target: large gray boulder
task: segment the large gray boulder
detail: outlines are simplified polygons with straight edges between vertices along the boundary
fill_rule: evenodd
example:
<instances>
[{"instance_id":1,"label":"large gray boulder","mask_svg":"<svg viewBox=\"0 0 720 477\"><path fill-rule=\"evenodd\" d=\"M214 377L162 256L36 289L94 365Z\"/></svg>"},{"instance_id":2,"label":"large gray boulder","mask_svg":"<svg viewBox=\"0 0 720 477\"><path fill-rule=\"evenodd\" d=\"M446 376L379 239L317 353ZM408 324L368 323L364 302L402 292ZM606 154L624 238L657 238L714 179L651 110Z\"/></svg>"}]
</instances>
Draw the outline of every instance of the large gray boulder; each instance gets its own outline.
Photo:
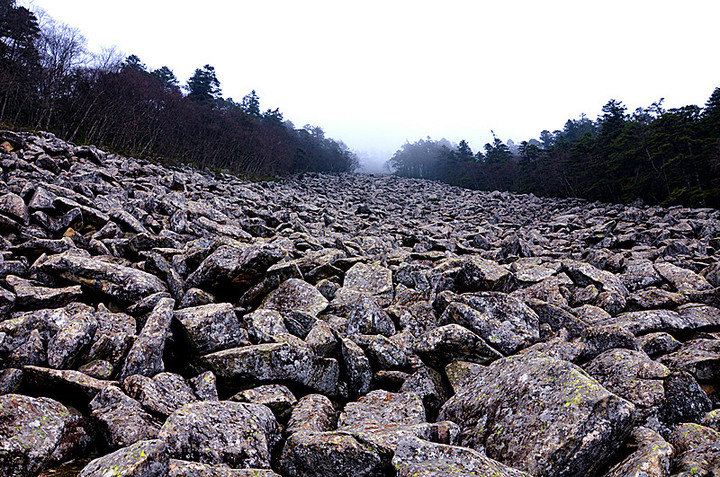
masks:
<instances>
[{"instance_id":1,"label":"large gray boulder","mask_svg":"<svg viewBox=\"0 0 720 477\"><path fill-rule=\"evenodd\" d=\"M337 392L339 373L339 367L337 361L333 359L316 357L308 348L295 343L284 342L256 345L230 349L209 354L203 357L204 363L219 377L230 382L245 382L249 380L259 383L270 383L280 381L285 381L306 387L312 390L334 396Z\"/></svg>"},{"instance_id":2,"label":"large gray boulder","mask_svg":"<svg viewBox=\"0 0 720 477\"><path fill-rule=\"evenodd\" d=\"M173 315L174 300L169 298L163 298L157 304L146 320L145 324L133 344L125 360L120 376L122 378L135 374L140 374L146 376L152 376L164 370L163 356L166 337L168 333Z\"/></svg>"},{"instance_id":3,"label":"large gray boulder","mask_svg":"<svg viewBox=\"0 0 720 477\"><path fill-rule=\"evenodd\" d=\"M146 272L97 258L69 251L63 253L46 257L39 261L35 266L39 272L55 275L93 291L102 293L125 304L131 304L143 298L158 292L166 291L166 286L159 278Z\"/></svg>"},{"instance_id":4,"label":"large gray boulder","mask_svg":"<svg viewBox=\"0 0 720 477\"><path fill-rule=\"evenodd\" d=\"M50 466L81 456L91 442L86 423L80 414L49 398L36 398L15 394L0 395L0 474L9 477L23 477L36 475Z\"/></svg>"},{"instance_id":5,"label":"large gray boulder","mask_svg":"<svg viewBox=\"0 0 720 477\"><path fill-rule=\"evenodd\" d=\"M205 401L188 404L176 411L167 419L160 432L159 437L167 442L169 454L174 458L212 464L225 464L234 468L254 467L259 468L269 468L272 454L280 440L280 428L271 411L263 405L221 401Z\"/></svg>"},{"instance_id":6,"label":"large gray boulder","mask_svg":"<svg viewBox=\"0 0 720 477\"><path fill-rule=\"evenodd\" d=\"M105 477L112 476L135 477L166 477L168 470L168 458L164 442L159 440L145 440L121 449L92 461L82 469L78 477Z\"/></svg>"},{"instance_id":7,"label":"large gray boulder","mask_svg":"<svg viewBox=\"0 0 720 477\"><path fill-rule=\"evenodd\" d=\"M489 457L534 475L561 476L592 474L614 456L630 429L635 408L631 403L611 393L576 365L536 352L498 360L473 375L473 379L464 381L464 386L441 409L439 418L453 421L461 427L460 444L477 449L485 449Z\"/></svg>"},{"instance_id":8,"label":"large gray boulder","mask_svg":"<svg viewBox=\"0 0 720 477\"><path fill-rule=\"evenodd\" d=\"M249 344L248 333L242 326L231 304L227 303L209 304L175 311L175 316L194 351L201 355L221 350Z\"/></svg>"},{"instance_id":9,"label":"large gray boulder","mask_svg":"<svg viewBox=\"0 0 720 477\"><path fill-rule=\"evenodd\" d=\"M415 438L405 438L399 443L392 459L392 463L397 472L397 477L428 477L463 476L522 477L529 477L530 475L507 466L491 459L482 453L468 448L434 443Z\"/></svg>"}]
</instances>

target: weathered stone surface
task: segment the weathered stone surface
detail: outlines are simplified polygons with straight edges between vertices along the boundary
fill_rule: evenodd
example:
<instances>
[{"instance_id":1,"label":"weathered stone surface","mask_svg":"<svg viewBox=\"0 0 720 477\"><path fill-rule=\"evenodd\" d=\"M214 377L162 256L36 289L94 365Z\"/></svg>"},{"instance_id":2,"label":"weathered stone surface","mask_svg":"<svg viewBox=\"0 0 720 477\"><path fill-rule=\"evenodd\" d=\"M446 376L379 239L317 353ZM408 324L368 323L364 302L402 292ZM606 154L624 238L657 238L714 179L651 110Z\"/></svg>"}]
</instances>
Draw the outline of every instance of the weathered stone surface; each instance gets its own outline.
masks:
<instances>
[{"instance_id":1,"label":"weathered stone surface","mask_svg":"<svg viewBox=\"0 0 720 477\"><path fill-rule=\"evenodd\" d=\"M720 380L720 340L710 339L698 339L684 343L681 349L673 353L663 356L660 360L663 364L674 370L680 370L690 372L699 382L710 382Z\"/></svg>"},{"instance_id":2,"label":"weathered stone surface","mask_svg":"<svg viewBox=\"0 0 720 477\"><path fill-rule=\"evenodd\" d=\"M51 308L61 307L75 300L79 299L82 294L80 285L58 288L39 286L28 280L12 275L6 276L6 281L12 288L15 295L14 302L17 308L26 309Z\"/></svg>"},{"instance_id":3,"label":"weathered stone surface","mask_svg":"<svg viewBox=\"0 0 720 477\"><path fill-rule=\"evenodd\" d=\"M434 366L441 366L451 361L460 360L485 364L502 357L500 353L487 344L483 339L465 327L455 324L450 324L433 329L420 338L414 348L416 353L423 359Z\"/></svg>"},{"instance_id":4,"label":"weathered stone surface","mask_svg":"<svg viewBox=\"0 0 720 477\"><path fill-rule=\"evenodd\" d=\"M163 440L144 440L92 461L80 472L79 477L99 477L116 476L139 477L164 477L168 471L168 458Z\"/></svg>"},{"instance_id":5,"label":"weathered stone surface","mask_svg":"<svg viewBox=\"0 0 720 477\"><path fill-rule=\"evenodd\" d=\"M144 410L139 402L126 395L116 386L109 386L100 392L89 404L89 408L103 436L103 444L111 449L116 449L127 446L139 441L157 438L161 426L161 422Z\"/></svg>"},{"instance_id":6,"label":"weathered stone surface","mask_svg":"<svg viewBox=\"0 0 720 477\"><path fill-rule=\"evenodd\" d=\"M612 456L630 429L634 405L610 393L577 366L539 353L529 353L523 356L500 359L477 373L442 408L438 418L455 422L461 426L460 444L479 449L485 448L488 456L509 465L536 475L574 475L594 472L608 456Z\"/></svg>"},{"instance_id":7,"label":"weathered stone surface","mask_svg":"<svg viewBox=\"0 0 720 477\"><path fill-rule=\"evenodd\" d=\"M264 469L234 469L224 465L213 465L170 459L168 469L167 477L280 477L279 475L270 470Z\"/></svg>"},{"instance_id":8,"label":"weathered stone surface","mask_svg":"<svg viewBox=\"0 0 720 477\"><path fill-rule=\"evenodd\" d=\"M637 410L643 409L647 411L656 410L664 404L664 379L670 376L670 370L661 364L652 360L643 352L624 349L611 349L594 358L584 369L608 390L633 403Z\"/></svg>"},{"instance_id":9,"label":"weathered stone surface","mask_svg":"<svg viewBox=\"0 0 720 477\"><path fill-rule=\"evenodd\" d=\"M53 274L94 291L100 292L124 303L132 303L151 294L167 290L164 283L153 275L142 271L99 259L69 252L47 257L35 265L39 272Z\"/></svg>"},{"instance_id":10,"label":"weathered stone surface","mask_svg":"<svg viewBox=\"0 0 720 477\"><path fill-rule=\"evenodd\" d=\"M390 468L391 453L369 442L344 432L296 432L289 437L285 444L280 460L282 473L289 477L336 477L342 475L362 477L372 477L386 475Z\"/></svg>"},{"instance_id":11,"label":"weathered stone surface","mask_svg":"<svg viewBox=\"0 0 720 477\"><path fill-rule=\"evenodd\" d=\"M327 299L314 287L306 282L298 279L289 279L281 284L276 290L270 293L262 305L264 309L275 310L281 313L285 312L298 311L314 316L321 312L327 307L328 303Z\"/></svg>"},{"instance_id":12,"label":"weathered stone surface","mask_svg":"<svg viewBox=\"0 0 720 477\"><path fill-rule=\"evenodd\" d=\"M221 350L249 344L248 333L242 326L231 304L225 303L221 304L210 304L175 311L175 317L181 325L184 332L190 344L197 354L205 354Z\"/></svg>"},{"instance_id":13,"label":"weathered stone surface","mask_svg":"<svg viewBox=\"0 0 720 477\"><path fill-rule=\"evenodd\" d=\"M633 452L621 462L614 466L608 473L606 477L664 477L670 475L671 465L671 459L674 454L674 449L656 432L648 428L638 427L633 431L631 441Z\"/></svg>"},{"instance_id":14,"label":"weathered stone surface","mask_svg":"<svg viewBox=\"0 0 720 477\"><path fill-rule=\"evenodd\" d=\"M475 333L489 345L504 354L512 354L539 339L539 319L536 313L519 300L503 293L487 292L462 295L451 298L452 302L444 311L441 320L441 324L458 324Z\"/></svg>"},{"instance_id":15,"label":"weathered stone surface","mask_svg":"<svg viewBox=\"0 0 720 477\"><path fill-rule=\"evenodd\" d=\"M71 393L72 399L76 399L82 402L88 402L94 398L99 392L109 386L116 384L114 381L100 380L96 379L74 370L59 370L48 368L33 366L25 366L23 369L26 382L31 388L48 395L58 395L62 396L65 393Z\"/></svg>"},{"instance_id":16,"label":"weathered stone surface","mask_svg":"<svg viewBox=\"0 0 720 477\"><path fill-rule=\"evenodd\" d=\"M366 264L361 262L352 266L345 274L343 285L346 288L355 291L368 294L374 297L380 306L385 306L389 305L393 297L393 291L392 272L388 269L378 264Z\"/></svg>"},{"instance_id":17,"label":"weathered stone surface","mask_svg":"<svg viewBox=\"0 0 720 477\"><path fill-rule=\"evenodd\" d=\"M182 376L172 373L164 372L158 374L151 378L137 374L127 377L122 384L124 391L131 397L139 402L148 411L155 415L166 417L184 405L197 400L190 385L186 383Z\"/></svg>"},{"instance_id":18,"label":"weathered stone surface","mask_svg":"<svg viewBox=\"0 0 720 477\"><path fill-rule=\"evenodd\" d=\"M677 426L673 431L668 440L675 450L676 456L673 462L673 471L682 476L704 475L711 476L720 474L720 432L697 424L686 423Z\"/></svg>"},{"instance_id":19,"label":"weathered stone surface","mask_svg":"<svg viewBox=\"0 0 720 477\"><path fill-rule=\"evenodd\" d=\"M50 466L82 455L91 440L85 428L82 417L58 402L44 397L36 398L15 394L0 395L0 471L4 477L22 477L30 475L36 475Z\"/></svg>"},{"instance_id":20,"label":"weathered stone surface","mask_svg":"<svg viewBox=\"0 0 720 477\"><path fill-rule=\"evenodd\" d=\"M468 448L433 443L415 438L408 438L401 441L398 445L392 460L393 465L397 471L398 477L439 477L455 475L460 476L525 477L529 477L529 474L513 469L489 458L483 454Z\"/></svg>"},{"instance_id":21,"label":"weathered stone surface","mask_svg":"<svg viewBox=\"0 0 720 477\"><path fill-rule=\"evenodd\" d=\"M77 408L90 423L85 459L157 438L164 419L183 424L166 428L163 443L172 440L193 455L179 455L159 471L163 475L274 475L308 475L484 475L689 475L713 472L713 434L690 427L697 422L715 429L720 393L719 210L612 204L462 189L439 183L391 176L311 173L269 182L251 182L230 175L154 163L71 145L48 133L1 132L0 230L0 399L11 392L55 398L81 421ZM270 405L286 430L267 431L249 422L272 412L203 411L193 406L251 406L227 400L232 398ZM87 461L76 460L45 471L50 475L76 475ZM392 456L407 458L408 468L392 466Z\"/></svg>"},{"instance_id":22,"label":"weathered stone surface","mask_svg":"<svg viewBox=\"0 0 720 477\"><path fill-rule=\"evenodd\" d=\"M258 387L239 392L232 397L231 400L256 404L261 404L266 406L277 415L286 411L298 402L291 391L286 386L280 385L264 385Z\"/></svg>"},{"instance_id":23,"label":"weathered stone surface","mask_svg":"<svg viewBox=\"0 0 720 477\"><path fill-rule=\"evenodd\" d=\"M322 394L310 394L301 398L293 408L292 412L287 425L286 430L289 434L302 431L314 431L318 432L329 431L335 429L337 424L337 414L330 400Z\"/></svg>"},{"instance_id":24,"label":"weathered stone surface","mask_svg":"<svg viewBox=\"0 0 720 477\"><path fill-rule=\"evenodd\" d=\"M199 400L207 400L218 401L217 381L214 373L207 371L191 379L189 382L195 394Z\"/></svg>"},{"instance_id":25,"label":"weathered stone surface","mask_svg":"<svg viewBox=\"0 0 720 477\"><path fill-rule=\"evenodd\" d=\"M205 401L188 404L176 411L167 419L160 432L160 438L167 442L169 454L174 458L201 462L211 464L225 464L234 468L256 467L261 468L269 468L271 455L280 440L279 426L272 413L267 407L260 405L221 401L217 402Z\"/></svg>"},{"instance_id":26,"label":"weathered stone surface","mask_svg":"<svg viewBox=\"0 0 720 477\"><path fill-rule=\"evenodd\" d=\"M203 359L216 375L229 381L251 380L259 383L268 382L285 381L306 387L319 392L334 395L337 391L339 372L337 360L316 357L309 350L297 345L285 342L250 346L226 350L206 355Z\"/></svg>"},{"instance_id":27,"label":"weathered stone surface","mask_svg":"<svg viewBox=\"0 0 720 477\"><path fill-rule=\"evenodd\" d=\"M157 304L147 319L140 333L134 342L126 358L120 374L121 378L136 374L147 376L152 376L164 370L163 354L165 349L165 341L173 315L174 300L169 298L163 298Z\"/></svg>"}]
</instances>

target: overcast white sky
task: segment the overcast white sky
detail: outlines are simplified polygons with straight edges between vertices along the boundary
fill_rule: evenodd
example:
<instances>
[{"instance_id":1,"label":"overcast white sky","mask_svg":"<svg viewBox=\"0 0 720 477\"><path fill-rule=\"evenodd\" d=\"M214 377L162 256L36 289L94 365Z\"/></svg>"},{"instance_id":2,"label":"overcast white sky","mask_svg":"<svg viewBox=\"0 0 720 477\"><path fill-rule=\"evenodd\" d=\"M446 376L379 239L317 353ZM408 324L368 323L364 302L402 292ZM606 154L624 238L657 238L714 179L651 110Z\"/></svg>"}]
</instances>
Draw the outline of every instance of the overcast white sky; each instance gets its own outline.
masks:
<instances>
[{"instance_id":1,"label":"overcast white sky","mask_svg":"<svg viewBox=\"0 0 720 477\"><path fill-rule=\"evenodd\" d=\"M149 67L170 66L183 81L199 66L209 63L216 67L225 96L238 100L253 88L260 94L263 108L277 107L298 126L314 123L355 150L383 160L406 141L428 136L458 141L465 137L476 150L489 140L491 128L503 139L522 140L537 136L542 129L559 129L566 119L586 113L594 118L608 98L619 98L634 109L665 96L667 107L704 103L714 87L720 86L720 3L716 0L433 0L265 0L247 1L215 0L21 0L23 4L33 3L59 20L82 29L92 48L115 45L127 54L136 53Z\"/></svg>"}]
</instances>

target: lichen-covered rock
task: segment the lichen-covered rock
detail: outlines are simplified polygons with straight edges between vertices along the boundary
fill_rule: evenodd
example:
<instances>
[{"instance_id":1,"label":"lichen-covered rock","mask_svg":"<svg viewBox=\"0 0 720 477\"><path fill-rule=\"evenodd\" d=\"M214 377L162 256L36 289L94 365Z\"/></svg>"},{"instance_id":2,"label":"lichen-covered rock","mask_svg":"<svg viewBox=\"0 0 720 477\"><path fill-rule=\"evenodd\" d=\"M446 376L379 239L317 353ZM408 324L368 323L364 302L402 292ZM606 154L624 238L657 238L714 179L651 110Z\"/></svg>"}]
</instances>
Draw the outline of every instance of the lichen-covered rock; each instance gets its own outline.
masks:
<instances>
[{"instance_id":1,"label":"lichen-covered rock","mask_svg":"<svg viewBox=\"0 0 720 477\"><path fill-rule=\"evenodd\" d=\"M202 400L218 401L217 381L214 373L207 371L191 379L189 383L198 399Z\"/></svg>"},{"instance_id":2,"label":"lichen-covered rock","mask_svg":"<svg viewBox=\"0 0 720 477\"><path fill-rule=\"evenodd\" d=\"M380 447L346 432L309 432L305 431L292 434L285 443L280 460L281 471L288 477L335 477L342 476L375 477L386 475L390 471L392 454Z\"/></svg>"},{"instance_id":3,"label":"lichen-covered rock","mask_svg":"<svg viewBox=\"0 0 720 477\"><path fill-rule=\"evenodd\" d=\"M161 422L144 410L139 402L126 395L116 386L110 386L101 391L89 404L92 417L94 418L101 433L103 444L110 449L116 449L127 446L139 441L157 438L161 426Z\"/></svg>"},{"instance_id":4,"label":"lichen-covered rock","mask_svg":"<svg viewBox=\"0 0 720 477\"><path fill-rule=\"evenodd\" d=\"M249 344L248 333L242 326L231 304L225 303L221 304L210 304L175 311L175 317L180 324L190 344L195 352L201 355L221 350Z\"/></svg>"},{"instance_id":5,"label":"lichen-covered rock","mask_svg":"<svg viewBox=\"0 0 720 477\"><path fill-rule=\"evenodd\" d=\"M170 459L168 469L167 477L281 477L271 470L263 469L234 469L225 465L212 465L185 461L174 459Z\"/></svg>"},{"instance_id":6,"label":"lichen-covered rock","mask_svg":"<svg viewBox=\"0 0 720 477\"><path fill-rule=\"evenodd\" d=\"M261 405L222 401L215 402L204 401L188 404L176 411L167 419L160 432L159 437L167 442L169 454L174 458L212 464L225 464L234 468L256 467L269 469L271 456L280 440L279 426L272 413L267 407Z\"/></svg>"},{"instance_id":7,"label":"lichen-covered rock","mask_svg":"<svg viewBox=\"0 0 720 477\"><path fill-rule=\"evenodd\" d=\"M280 385L264 385L242 391L234 395L230 400L241 402L246 402L256 404L261 404L266 406L277 415L281 414L297 403L297 400L291 391L286 386Z\"/></svg>"},{"instance_id":8,"label":"lichen-covered rock","mask_svg":"<svg viewBox=\"0 0 720 477\"><path fill-rule=\"evenodd\" d=\"M428 332L419 339L414 348L417 354L428 363L438 367L453 361L459 360L486 364L502 357L500 353L489 345L480 337L463 326L456 324L451 324L438 327Z\"/></svg>"},{"instance_id":9,"label":"lichen-covered rock","mask_svg":"<svg viewBox=\"0 0 720 477\"><path fill-rule=\"evenodd\" d=\"M11 286L15 295L14 302L17 308L22 309L54 308L63 306L81 297L82 293L81 287L78 285L66 287L55 288L40 286L28 280L10 274L6 279L7 284Z\"/></svg>"},{"instance_id":10,"label":"lichen-covered rock","mask_svg":"<svg viewBox=\"0 0 720 477\"><path fill-rule=\"evenodd\" d=\"M392 271L378 264L367 264L360 262L351 267L345 274L343 285L346 288L355 291L372 295L381 306L385 306L389 305L393 297L393 292Z\"/></svg>"},{"instance_id":11,"label":"lichen-covered rock","mask_svg":"<svg viewBox=\"0 0 720 477\"><path fill-rule=\"evenodd\" d=\"M155 415L166 417L184 405L197 400L190 385L179 375L166 372L158 374L151 378L138 374L127 377L122 383L122 387L128 395L139 402L148 411Z\"/></svg>"},{"instance_id":12,"label":"lichen-covered rock","mask_svg":"<svg viewBox=\"0 0 720 477\"><path fill-rule=\"evenodd\" d=\"M464 260L461 266L459 274L456 278L456 282L460 291L467 292L499 290L507 282L510 276L510 272L505 268L492 261L473 256Z\"/></svg>"},{"instance_id":13,"label":"lichen-covered rock","mask_svg":"<svg viewBox=\"0 0 720 477\"><path fill-rule=\"evenodd\" d=\"M236 382L249 380L260 383L283 381L294 383L322 393L333 395L337 393L339 370L337 361L333 359L322 358L314 356L310 350L296 344L286 342L282 343L263 344L230 349L206 355L203 360L217 376L223 379Z\"/></svg>"},{"instance_id":14,"label":"lichen-covered rock","mask_svg":"<svg viewBox=\"0 0 720 477\"><path fill-rule=\"evenodd\" d=\"M103 293L123 303L131 304L149 295L166 290L165 284L157 277L143 271L117 264L97 258L93 258L69 251L63 253L46 257L35 265L41 273L53 274L94 291Z\"/></svg>"},{"instance_id":15,"label":"lichen-covered rock","mask_svg":"<svg viewBox=\"0 0 720 477\"><path fill-rule=\"evenodd\" d=\"M95 379L79 371L71 370L59 370L35 366L25 366L23 369L26 383L32 389L45 395L62 396L69 392L71 399L86 403L90 402L98 393L107 387L116 384L115 381Z\"/></svg>"},{"instance_id":16,"label":"lichen-covered rock","mask_svg":"<svg viewBox=\"0 0 720 477\"><path fill-rule=\"evenodd\" d=\"M431 477L460 476L526 477L530 475L507 466L491 459L481 453L468 448L432 443L418 438L407 438L400 441L395 452L392 463L396 470L398 477Z\"/></svg>"},{"instance_id":17,"label":"lichen-covered rock","mask_svg":"<svg viewBox=\"0 0 720 477\"><path fill-rule=\"evenodd\" d=\"M635 406L608 391L581 369L570 363L533 352L496 361L478 372L441 409L439 418L453 421L461 427L460 443L476 449L486 448L487 456L534 475L563 476L594 473L608 457L613 455L630 429Z\"/></svg>"},{"instance_id":18,"label":"lichen-covered rock","mask_svg":"<svg viewBox=\"0 0 720 477\"><path fill-rule=\"evenodd\" d=\"M54 400L42 397L36 398L15 394L0 395L0 474L9 477L22 477L36 475L50 466L82 455L91 442L87 427L80 415Z\"/></svg>"},{"instance_id":19,"label":"lichen-covered rock","mask_svg":"<svg viewBox=\"0 0 720 477\"><path fill-rule=\"evenodd\" d=\"M133 344L125 360L120 376L122 378L135 374L146 376L152 376L164 370L163 353L164 353L166 336L169 330L173 314L174 300L169 298L163 298L157 304L146 320L145 324Z\"/></svg>"},{"instance_id":20,"label":"lichen-covered rock","mask_svg":"<svg viewBox=\"0 0 720 477\"><path fill-rule=\"evenodd\" d=\"M539 339L539 319L536 313L521 301L506 294L493 292L486 292L455 296L444 311L441 320L441 324L458 324L475 333L489 345L504 354L511 354L530 345Z\"/></svg>"},{"instance_id":21,"label":"lichen-covered rock","mask_svg":"<svg viewBox=\"0 0 720 477\"><path fill-rule=\"evenodd\" d=\"M105 477L112 476L135 477L163 477L167 475L169 461L164 442L160 440L145 440L121 449L92 461L82 469L78 477Z\"/></svg>"},{"instance_id":22,"label":"lichen-covered rock","mask_svg":"<svg viewBox=\"0 0 720 477\"><path fill-rule=\"evenodd\" d=\"M686 371L693 375L699 382L716 382L720 377L720 340L712 339L698 339L687 342L676 352L663 356L660 360L663 364L674 370Z\"/></svg>"},{"instance_id":23,"label":"lichen-covered rock","mask_svg":"<svg viewBox=\"0 0 720 477\"><path fill-rule=\"evenodd\" d=\"M328 431L335 429L337 424L337 414L330 400L322 394L310 394L301 398L293 408L286 429L289 434L302 431L315 431L319 432Z\"/></svg>"},{"instance_id":24,"label":"lichen-covered rock","mask_svg":"<svg viewBox=\"0 0 720 477\"><path fill-rule=\"evenodd\" d=\"M676 426L668 440L675 449L676 456L673 462L673 471L682 476L714 476L720 474L720 432L697 424L687 423Z\"/></svg>"},{"instance_id":25,"label":"lichen-covered rock","mask_svg":"<svg viewBox=\"0 0 720 477\"><path fill-rule=\"evenodd\" d=\"M665 396L664 391L664 379L670 376L670 370L661 364L652 360L643 352L624 349L611 349L593 359L584 369L608 390L633 403L638 411L643 410L646 414L657 410L664 405Z\"/></svg>"},{"instance_id":26,"label":"lichen-covered rock","mask_svg":"<svg viewBox=\"0 0 720 477\"><path fill-rule=\"evenodd\" d=\"M665 477L670 475L671 465L671 459L674 454L674 449L656 432L648 428L638 427L633 431L631 440L632 452L629 456L612 468L605 476L610 477Z\"/></svg>"},{"instance_id":27,"label":"lichen-covered rock","mask_svg":"<svg viewBox=\"0 0 720 477\"><path fill-rule=\"evenodd\" d=\"M315 316L324 310L328 304L327 300L316 288L305 281L293 278L282 283L275 291L271 292L263 303L261 308L277 311L281 313L295 311L299 311Z\"/></svg>"},{"instance_id":28,"label":"lichen-covered rock","mask_svg":"<svg viewBox=\"0 0 720 477\"><path fill-rule=\"evenodd\" d=\"M48 133L0 132L0 401L10 392L57 399L81 425L63 443L87 442L85 454L66 451L64 443L45 458L45 442L38 443L38 463L48 475L76 475L89 458L157 438L165 420L163 434L161 464L124 467L125 449L103 474L159 472L163 476L342 476L436 475L635 476L710 475L714 470L716 417L720 396L719 210L613 204L462 189L435 182L384 175L304 174L264 183L187 167L172 167L72 145Z\"/></svg>"}]
</instances>

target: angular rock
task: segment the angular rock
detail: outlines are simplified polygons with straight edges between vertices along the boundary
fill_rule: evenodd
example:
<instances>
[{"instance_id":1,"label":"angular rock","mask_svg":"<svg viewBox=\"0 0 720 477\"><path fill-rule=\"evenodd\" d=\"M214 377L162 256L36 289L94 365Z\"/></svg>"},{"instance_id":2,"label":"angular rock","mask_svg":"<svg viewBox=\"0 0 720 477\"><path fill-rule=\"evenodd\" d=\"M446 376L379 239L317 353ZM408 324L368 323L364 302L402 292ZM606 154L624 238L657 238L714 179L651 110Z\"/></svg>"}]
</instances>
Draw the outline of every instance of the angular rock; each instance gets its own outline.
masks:
<instances>
[{"instance_id":1,"label":"angular rock","mask_svg":"<svg viewBox=\"0 0 720 477\"><path fill-rule=\"evenodd\" d=\"M160 440L144 440L92 461L81 471L78 477L106 477L110 475L116 476L139 477L163 477L167 475L169 459L165 449L165 443Z\"/></svg>"},{"instance_id":2,"label":"angular rock","mask_svg":"<svg viewBox=\"0 0 720 477\"><path fill-rule=\"evenodd\" d=\"M393 297L393 291L392 272L388 269L378 264L367 264L360 262L351 267L345 274L343 286L348 289L373 296L380 306L385 306L389 305Z\"/></svg>"},{"instance_id":3,"label":"angular rock","mask_svg":"<svg viewBox=\"0 0 720 477\"><path fill-rule=\"evenodd\" d=\"M237 393L230 399L234 401L265 405L277 415L282 414L296 404L297 400L293 394L286 386L280 385L264 385Z\"/></svg>"},{"instance_id":4,"label":"angular rock","mask_svg":"<svg viewBox=\"0 0 720 477\"><path fill-rule=\"evenodd\" d=\"M167 442L169 454L174 458L195 461L210 464L225 464L234 468L258 467L266 469L270 467L270 458L280 440L279 426L272 413L266 406L223 401L215 402L205 401L188 404L176 411L167 419L160 432L160 438Z\"/></svg>"},{"instance_id":5,"label":"angular rock","mask_svg":"<svg viewBox=\"0 0 720 477\"><path fill-rule=\"evenodd\" d=\"M91 440L81 417L60 403L46 397L34 398L17 394L0 395L0 472L6 477L22 477L30 475L36 475L50 466L80 456L90 444Z\"/></svg>"},{"instance_id":6,"label":"angular rock","mask_svg":"<svg viewBox=\"0 0 720 477\"><path fill-rule=\"evenodd\" d=\"M614 455L630 428L634 411L634 405L609 392L579 368L567 362L535 352L499 360L475 374L441 409L439 419L451 420L461 426L460 444L479 449L485 448L488 456L516 468L535 475L562 476L591 474Z\"/></svg>"},{"instance_id":7,"label":"angular rock","mask_svg":"<svg viewBox=\"0 0 720 477\"><path fill-rule=\"evenodd\" d=\"M158 374L151 378L137 374L127 377L122 384L124 391L132 398L138 401L148 411L155 415L166 417L184 405L196 401L196 397L191 388L180 375L164 372Z\"/></svg>"},{"instance_id":8,"label":"angular rock","mask_svg":"<svg viewBox=\"0 0 720 477\"><path fill-rule=\"evenodd\" d=\"M487 344L482 338L466 328L457 324L449 324L433 329L421 337L415 345L414 350L422 359L433 366L441 367L450 362L458 360L487 364L502 357L500 353Z\"/></svg>"},{"instance_id":9,"label":"angular rock","mask_svg":"<svg viewBox=\"0 0 720 477\"><path fill-rule=\"evenodd\" d=\"M91 290L105 294L121 302L131 304L149 295L166 290L164 283L155 276L145 272L96 258L87 257L69 252L47 257L36 263L37 269L43 273L54 274Z\"/></svg>"},{"instance_id":10,"label":"angular rock","mask_svg":"<svg viewBox=\"0 0 720 477\"><path fill-rule=\"evenodd\" d=\"M90 411L99 428L105 446L112 450L131 445L139 441L157 438L162 422L143 410L140 403L126 395L117 386L109 386L100 392L89 404Z\"/></svg>"},{"instance_id":11,"label":"angular rock","mask_svg":"<svg viewBox=\"0 0 720 477\"><path fill-rule=\"evenodd\" d=\"M530 475L507 466L491 459L481 453L468 448L432 443L418 438L408 438L401 441L398 445L391 463L396 468L398 477L439 477L455 475L460 476L526 477Z\"/></svg>"},{"instance_id":12,"label":"angular rock","mask_svg":"<svg viewBox=\"0 0 720 477\"><path fill-rule=\"evenodd\" d=\"M175 317L180 324L184 333L193 349L198 355L249 344L248 333L242 326L231 304L227 303L221 304L212 304L179 310L175 311Z\"/></svg>"},{"instance_id":13,"label":"angular rock","mask_svg":"<svg viewBox=\"0 0 720 477\"><path fill-rule=\"evenodd\" d=\"M539 319L536 313L519 300L506 294L490 292L456 296L455 300L445 309L441 318L441 324L458 324L475 333L489 345L504 354L511 354L530 345L539 338Z\"/></svg>"},{"instance_id":14,"label":"angular rock","mask_svg":"<svg viewBox=\"0 0 720 477\"><path fill-rule=\"evenodd\" d=\"M334 396L337 392L339 372L338 363L333 359L320 358L313 355L309 350L297 345L285 342L279 343L255 345L221 351L204 356L203 360L210 369L219 377L226 380L236 382L249 380L259 383L269 383L281 381L285 381L306 387L312 390Z\"/></svg>"},{"instance_id":15,"label":"angular rock","mask_svg":"<svg viewBox=\"0 0 720 477\"><path fill-rule=\"evenodd\" d=\"M172 320L175 301L169 298L163 298L158 303L148 317L140 333L134 342L126 358L120 374L121 379L131 375L138 374L145 376L153 376L164 370L163 356L166 338Z\"/></svg>"},{"instance_id":16,"label":"angular rock","mask_svg":"<svg viewBox=\"0 0 720 477\"><path fill-rule=\"evenodd\" d=\"M313 431L320 432L329 431L335 429L337 424L337 414L330 400L322 394L309 394L300 399L293 409L286 428L288 434L304 431Z\"/></svg>"}]
</instances>

